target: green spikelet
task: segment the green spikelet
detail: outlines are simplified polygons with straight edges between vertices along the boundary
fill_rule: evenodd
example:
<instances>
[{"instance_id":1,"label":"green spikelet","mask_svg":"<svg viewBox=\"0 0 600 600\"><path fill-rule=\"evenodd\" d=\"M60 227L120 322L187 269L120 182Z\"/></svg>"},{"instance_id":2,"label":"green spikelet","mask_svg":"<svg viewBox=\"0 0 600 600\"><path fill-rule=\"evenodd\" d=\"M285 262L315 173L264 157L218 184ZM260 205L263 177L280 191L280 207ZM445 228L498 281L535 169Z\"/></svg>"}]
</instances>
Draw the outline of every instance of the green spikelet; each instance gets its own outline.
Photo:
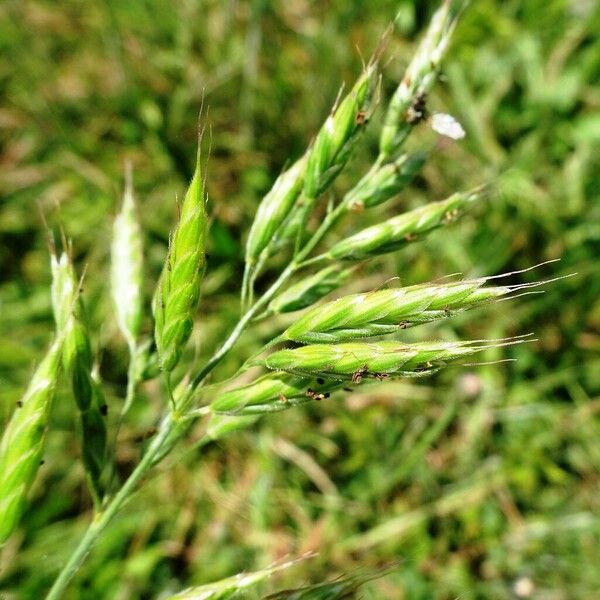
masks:
<instances>
[{"instance_id":1,"label":"green spikelet","mask_svg":"<svg viewBox=\"0 0 600 600\"><path fill-rule=\"evenodd\" d=\"M143 299L142 291L143 277L143 256L142 233L136 210L131 175L128 170L126 178L126 183L121 210L115 220L113 230L113 239L111 251L111 290L119 327L126 339L130 348L134 351L139 333L142 319Z\"/></svg>"},{"instance_id":2,"label":"green spikelet","mask_svg":"<svg viewBox=\"0 0 600 600\"><path fill-rule=\"evenodd\" d=\"M246 263L251 266L255 263L263 250L270 244L274 236L280 229L293 207L301 191L307 162L306 154L279 176L271 189L262 201L257 211L250 230L246 246Z\"/></svg>"},{"instance_id":3,"label":"green spikelet","mask_svg":"<svg viewBox=\"0 0 600 600\"><path fill-rule=\"evenodd\" d=\"M391 376L406 377L431 373L449 363L468 356L485 349L502 345L492 342L482 342L461 341L457 342L436 342L412 344L403 344L396 342L358 343L346 343L334 345L317 344L277 351L262 361L267 368L286 372L304 377L319 377L351 381L358 384L363 378L383 379Z\"/></svg>"},{"instance_id":4,"label":"green spikelet","mask_svg":"<svg viewBox=\"0 0 600 600\"><path fill-rule=\"evenodd\" d=\"M445 0L432 19L428 30L396 91L391 100L384 121L380 138L380 156L384 161L399 150L410 132L427 115L426 96L437 78L442 60L446 52L457 21L457 11L452 8L450 0Z\"/></svg>"},{"instance_id":5,"label":"green spikelet","mask_svg":"<svg viewBox=\"0 0 600 600\"><path fill-rule=\"evenodd\" d=\"M63 338L59 337L52 345L47 354L34 373L28 389L13 414L0 443L0 546L5 543L17 525L25 508L27 493L36 476L40 463L55 387L60 365Z\"/></svg>"},{"instance_id":6,"label":"green spikelet","mask_svg":"<svg viewBox=\"0 0 600 600\"><path fill-rule=\"evenodd\" d=\"M325 256L329 258L353 260L357 260L398 250L407 244L417 240L422 236L442 226L451 224L476 202L482 198L483 194L481 188L470 192L460 192L455 194L443 201L428 204L363 230L335 244Z\"/></svg>"},{"instance_id":7,"label":"green spikelet","mask_svg":"<svg viewBox=\"0 0 600 600\"><path fill-rule=\"evenodd\" d=\"M497 286L483 287L487 279L477 279L433 285L421 285L396 289L386 289L360 294L349 295L321 305L308 311L297 320L282 334L282 338L302 343L334 343L359 338L389 334L410 326L433 321L451 316L459 312L481 306L522 289L520 286Z\"/></svg>"},{"instance_id":8,"label":"green spikelet","mask_svg":"<svg viewBox=\"0 0 600 600\"><path fill-rule=\"evenodd\" d=\"M323 192L337 176L348 160L358 135L363 129L370 115L377 76L377 64L372 61L366 68L351 90L327 119L318 133L313 145L309 151L308 163L304 183L303 194L309 204Z\"/></svg>"},{"instance_id":9,"label":"green spikelet","mask_svg":"<svg viewBox=\"0 0 600 600\"><path fill-rule=\"evenodd\" d=\"M210 406L211 410L217 414L221 413L244 417L282 411L298 405L315 400L321 400L329 397L330 393L340 387L339 382L331 379L326 381L309 377L299 377L283 372L281 373L270 373L261 377L250 384L229 390L221 394Z\"/></svg>"},{"instance_id":10,"label":"green spikelet","mask_svg":"<svg viewBox=\"0 0 600 600\"><path fill-rule=\"evenodd\" d=\"M194 317L197 308L205 263L205 253L207 230L207 222L205 188L200 166L200 149L196 161L196 168L182 205L180 220L172 236L168 254L154 298L153 307L155 322L155 338L162 369L168 373L174 369L192 332Z\"/></svg>"}]
</instances>

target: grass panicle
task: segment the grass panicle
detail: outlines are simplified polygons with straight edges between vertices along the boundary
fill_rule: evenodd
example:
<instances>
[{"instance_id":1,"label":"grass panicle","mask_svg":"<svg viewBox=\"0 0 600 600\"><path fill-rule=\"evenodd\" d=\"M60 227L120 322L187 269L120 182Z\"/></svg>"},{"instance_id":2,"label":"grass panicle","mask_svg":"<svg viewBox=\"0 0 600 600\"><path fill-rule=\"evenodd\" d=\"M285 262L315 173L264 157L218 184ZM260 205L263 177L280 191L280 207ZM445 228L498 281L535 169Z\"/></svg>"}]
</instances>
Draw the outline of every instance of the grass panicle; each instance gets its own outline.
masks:
<instances>
[{"instance_id":1,"label":"grass panicle","mask_svg":"<svg viewBox=\"0 0 600 600\"><path fill-rule=\"evenodd\" d=\"M466 359L480 352L527 341L523 338L408 343L354 339L393 333L407 326L435 320L503 298L536 285L504 286L489 284L489 278L428 284L349 295L307 310L279 336L273 335L253 358L231 357L237 375L259 366L262 374L228 389L235 377L208 382L251 324L268 315L306 309L346 282L352 271L341 261L360 260L394 251L455 219L485 196L484 188L454 194L444 201L427 204L342 239L320 255L314 254L343 216L383 204L405 188L426 160L422 153L407 154L401 149L410 131L427 116L427 94L437 77L456 22L458 1L445 1L438 10L386 112L379 140L379 154L355 187L336 201L333 194L313 230L310 212L344 169L377 104L379 49L346 95L341 94L304 155L283 172L260 204L247 240L241 298L242 314L222 341L218 339L214 353L181 380L173 375L192 332L203 280L208 227L206 184L200 162L201 138L194 173L182 203L179 220L170 237L168 252L153 299L155 354L151 345L137 347L142 307L142 237L129 181L121 210L114 225L112 289L118 321L132 351L125 407L129 406L136 381L164 374L173 405L164 407L139 461L124 480L104 502L53 585L47 600L64 598L69 583L104 530L148 474L184 438L199 417L206 418L206 431L195 448L251 426L260 416L327 398L333 392L387 379L426 376L452 363L467 365ZM83 459L96 501L102 496L100 485L106 434L102 417L102 391L93 367L89 336L72 266L66 253L53 259L52 297L58 331L65 334L64 362L70 374L82 421ZM58 369L60 350L53 350L38 369L22 408L15 413L0 447L0 515L9 515L0 525L3 540L10 534L38 464L52 386ZM256 583L274 573L274 568L183 591L173 599L242 597ZM253 301L254 281L266 261L290 242L295 242L294 252L283 252L278 277ZM293 591L294 597L321 597L335 589L345 594L355 591L355 581L347 589L317 587ZM329 260L327 267L307 276L304 268ZM283 340L293 346L265 353Z\"/></svg>"},{"instance_id":2,"label":"grass panicle","mask_svg":"<svg viewBox=\"0 0 600 600\"><path fill-rule=\"evenodd\" d=\"M143 241L142 232L136 209L131 172L129 166L126 173L126 182L121 209L114 222L111 252L111 291L119 328L127 341L132 353L134 354L141 326L143 311Z\"/></svg>"},{"instance_id":3,"label":"grass panicle","mask_svg":"<svg viewBox=\"0 0 600 600\"><path fill-rule=\"evenodd\" d=\"M407 69L403 78L390 101L380 135L380 161L386 161L400 149L413 128L427 116L426 99L429 92L438 76L441 62L446 52L457 21L457 11L453 9L451 1L445 0L432 18L428 29Z\"/></svg>"},{"instance_id":4,"label":"grass panicle","mask_svg":"<svg viewBox=\"0 0 600 600\"><path fill-rule=\"evenodd\" d=\"M227 391L219 395L210 406L212 411L219 413L237 413L246 406L267 404L276 399L283 399L283 401L304 396L309 386L318 387L310 378L295 377L286 373L268 373L250 384Z\"/></svg>"},{"instance_id":5,"label":"grass panicle","mask_svg":"<svg viewBox=\"0 0 600 600\"><path fill-rule=\"evenodd\" d=\"M153 307L155 322L155 339L162 369L167 373L171 372L179 361L184 348L192 332L195 313L198 305L204 269L208 218L207 219L205 184L201 171L200 149L201 143L200 138L194 174L184 198L179 221L171 237L168 253L154 298Z\"/></svg>"},{"instance_id":6,"label":"grass panicle","mask_svg":"<svg viewBox=\"0 0 600 600\"><path fill-rule=\"evenodd\" d=\"M4 544L18 524L26 506L27 495L39 469L55 388L59 373L64 336L58 336L33 374L27 391L19 402L5 430L0 443L0 547Z\"/></svg>"},{"instance_id":7,"label":"grass panicle","mask_svg":"<svg viewBox=\"0 0 600 600\"><path fill-rule=\"evenodd\" d=\"M457 192L444 201L433 202L365 229L336 243L322 258L349 260L358 260L395 251L412 242L416 241L422 236L440 227L451 224L475 203L484 197L483 189L479 188L469 192Z\"/></svg>"}]
</instances>

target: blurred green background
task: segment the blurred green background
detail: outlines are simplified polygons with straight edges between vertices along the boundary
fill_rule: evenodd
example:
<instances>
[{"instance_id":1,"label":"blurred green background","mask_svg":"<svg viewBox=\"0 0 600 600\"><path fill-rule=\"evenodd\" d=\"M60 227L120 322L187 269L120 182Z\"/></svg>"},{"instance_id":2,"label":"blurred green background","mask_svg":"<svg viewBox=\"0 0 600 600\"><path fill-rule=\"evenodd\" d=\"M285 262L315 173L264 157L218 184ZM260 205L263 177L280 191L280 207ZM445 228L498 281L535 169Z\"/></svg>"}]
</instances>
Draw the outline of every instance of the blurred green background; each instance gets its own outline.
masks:
<instances>
[{"instance_id":1,"label":"blurred green background","mask_svg":"<svg viewBox=\"0 0 600 600\"><path fill-rule=\"evenodd\" d=\"M486 181L496 181L501 194L454 225L392 257L365 266L350 289L371 289L392 275L411 285L460 271L468 276L492 275L560 257L561 261L508 280L518 282L577 273L547 286L545 293L494 306L409 334L413 339L499 337L534 332L537 342L489 353L482 360L516 358L515 362L459 369L419 382L391 384L265 418L249 431L197 450L193 445L202 425L131 501L100 542L71 586L68 598L150 598L314 550L320 554L273 578L269 590L321 581L360 568L374 568L397 561L391 573L362 587L362 598L526 598L560 600L600 598L600 4L595 0L476 0L461 21L429 108L454 114L468 131L463 142L439 142L425 123L414 132L410 146L433 148L429 162L409 190L374 215L359 215L360 224ZM78 268L88 267L85 290L113 419L126 381L126 350L115 325L106 288L111 225L119 202L124 161L131 159L145 235L148 300L160 271L176 204L194 167L197 117L203 93L210 108L212 147L208 183L212 218L209 267L190 355L207 356L236 321L245 237L258 202L288 159L299 156L328 112L342 81L350 85L396 12L399 16L385 56L384 97L391 95L437 2L288 0L80 1L5 0L0 6L0 423L4 425L52 335L48 254L41 212L55 230L61 224L73 240ZM76 543L91 515L80 463L73 403L64 384L58 391L45 459L24 522L0 557L0 596L4 599L41 597ZM138 405L125 427L117 458L121 474L131 471L164 400L155 382L142 387ZM377 152L377 117L361 149L336 186L341 191L356 181ZM264 324L249 332L219 372L226 375L284 322ZM333 238L358 228L357 220L344 222ZM258 281L263 289L278 266Z\"/></svg>"}]
</instances>

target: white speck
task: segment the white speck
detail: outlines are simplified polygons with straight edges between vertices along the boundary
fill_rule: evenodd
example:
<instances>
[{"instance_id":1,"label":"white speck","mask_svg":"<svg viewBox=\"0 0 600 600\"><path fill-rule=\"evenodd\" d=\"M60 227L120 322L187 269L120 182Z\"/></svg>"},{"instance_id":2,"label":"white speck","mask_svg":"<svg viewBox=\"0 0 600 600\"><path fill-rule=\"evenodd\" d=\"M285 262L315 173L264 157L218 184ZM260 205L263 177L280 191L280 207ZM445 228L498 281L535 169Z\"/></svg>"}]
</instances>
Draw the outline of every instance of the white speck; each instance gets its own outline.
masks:
<instances>
[{"instance_id":1,"label":"white speck","mask_svg":"<svg viewBox=\"0 0 600 600\"><path fill-rule=\"evenodd\" d=\"M527 598L531 596L534 591L535 587L533 581L528 577L521 577L515 581L514 586L514 592L517 597L522 598Z\"/></svg>"},{"instance_id":2,"label":"white speck","mask_svg":"<svg viewBox=\"0 0 600 600\"><path fill-rule=\"evenodd\" d=\"M440 134L455 140L461 139L465 137L465 131L460 123L451 115L444 113L436 113L432 115L431 126L433 130Z\"/></svg>"}]
</instances>

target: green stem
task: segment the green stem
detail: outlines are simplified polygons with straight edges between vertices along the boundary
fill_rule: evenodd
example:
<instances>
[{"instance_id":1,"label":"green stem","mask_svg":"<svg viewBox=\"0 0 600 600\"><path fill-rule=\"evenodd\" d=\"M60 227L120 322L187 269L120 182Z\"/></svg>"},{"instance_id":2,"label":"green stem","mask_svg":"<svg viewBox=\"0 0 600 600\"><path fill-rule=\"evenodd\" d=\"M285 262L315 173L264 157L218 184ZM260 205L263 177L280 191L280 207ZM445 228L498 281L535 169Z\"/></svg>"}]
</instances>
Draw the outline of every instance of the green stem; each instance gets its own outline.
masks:
<instances>
[{"instance_id":1,"label":"green stem","mask_svg":"<svg viewBox=\"0 0 600 600\"><path fill-rule=\"evenodd\" d=\"M97 514L77 547L55 581L45 600L60 600L64 595L65 590L89 553L94 543L134 490L137 485L152 465L154 458L159 452L163 444L173 430L175 423L169 415L163 420L159 432L135 469L117 493L110 501L102 512Z\"/></svg>"}]
</instances>

